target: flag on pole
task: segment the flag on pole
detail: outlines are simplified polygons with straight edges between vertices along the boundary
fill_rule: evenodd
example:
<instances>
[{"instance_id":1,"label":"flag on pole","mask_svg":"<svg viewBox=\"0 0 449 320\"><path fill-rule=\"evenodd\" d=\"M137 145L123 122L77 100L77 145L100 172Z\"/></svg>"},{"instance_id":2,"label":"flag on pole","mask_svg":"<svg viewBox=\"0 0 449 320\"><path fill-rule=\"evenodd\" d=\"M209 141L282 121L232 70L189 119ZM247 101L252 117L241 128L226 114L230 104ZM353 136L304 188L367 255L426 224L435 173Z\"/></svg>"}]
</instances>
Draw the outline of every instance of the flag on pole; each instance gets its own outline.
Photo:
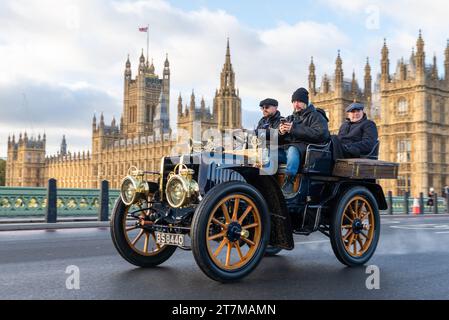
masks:
<instances>
[{"instance_id":1,"label":"flag on pole","mask_svg":"<svg viewBox=\"0 0 449 320\"><path fill-rule=\"evenodd\" d=\"M149 28L149 24L145 27L140 27L138 28L139 32L143 32L147 33L147 67L148 65L148 59L149 43L149 34L148 30Z\"/></svg>"}]
</instances>

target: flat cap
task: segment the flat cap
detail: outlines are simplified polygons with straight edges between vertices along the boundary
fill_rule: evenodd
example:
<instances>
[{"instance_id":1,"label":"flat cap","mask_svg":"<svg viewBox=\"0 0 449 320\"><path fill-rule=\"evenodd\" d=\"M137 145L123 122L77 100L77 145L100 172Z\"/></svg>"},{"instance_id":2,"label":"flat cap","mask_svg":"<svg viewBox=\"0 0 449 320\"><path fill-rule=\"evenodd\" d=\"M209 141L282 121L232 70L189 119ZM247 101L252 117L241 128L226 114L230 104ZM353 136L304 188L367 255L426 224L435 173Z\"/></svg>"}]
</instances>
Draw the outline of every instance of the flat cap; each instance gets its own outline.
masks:
<instances>
[{"instance_id":1,"label":"flat cap","mask_svg":"<svg viewBox=\"0 0 449 320\"><path fill-rule=\"evenodd\" d=\"M259 105L261 107L265 105L278 106L278 101L274 99L270 98L268 98L263 100L262 100Z\"/></svg>"},{"instance_id":2,"label":"flat cap","mask_svg":"<svg viewBox=\"0 0 449 320\"><path fill-rule=\"evenodd\" d=\"M362 110L364 109L364 105L361 103L357 103L355 102L351 104L347 107L346 108L345 112L350 112L354 110Z\"/></svg>"}]
</instances>

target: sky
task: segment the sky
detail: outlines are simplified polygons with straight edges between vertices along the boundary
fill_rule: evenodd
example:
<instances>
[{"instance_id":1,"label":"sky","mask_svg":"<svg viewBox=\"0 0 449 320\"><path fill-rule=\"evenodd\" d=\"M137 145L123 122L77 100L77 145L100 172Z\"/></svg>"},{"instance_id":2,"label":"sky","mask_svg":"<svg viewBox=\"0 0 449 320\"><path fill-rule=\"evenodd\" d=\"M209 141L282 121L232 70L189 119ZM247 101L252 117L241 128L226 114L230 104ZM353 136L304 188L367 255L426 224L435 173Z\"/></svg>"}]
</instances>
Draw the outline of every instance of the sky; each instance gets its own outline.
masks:
<instances>
[{"instance_id":1,"label":"sky","mask_svg":"<svg viewBox=\"0 0 449 320\"><path fill-rule=\"evenodd\" d=\"M126 58L129 53L134 77L142 48L146 48L146 34L138 32L138 27L148 25L150 42L149 56L154 62L157 74L161 75L166 53L169 57L171 72L171 115L176 114L177 98L180 92L185 102L189 100L193 88L198 102L203 95L207 105L211 106L225 57L226 39L230 39L231 57L242 102L244 127L252 128L260 116L258 102L267 97L278 98L282 113L291 112L290 98L293 91L300 86L307 87L308 67L312 55L316 66L317 82L319 86L323 75L334 73L337 51L341 50L345 77L350 78L354 70L360 85L363 81L363 69L368 56L372 67L373 77L379 71L380 51L385 37L390 51L390 70L394 71L398 58L408 59L421 28L425 44L426 62L430 63L436 53L440 76L443 76L444 51L449 35L449 2L441 0L418 1L414 0L377 1L365 0L318 0L312 1L220 0L148 0L144 1L70 0L1 0L0 8L0 157L6 157L7 135L26 131L30 136L47 133L47 155L55 154L65 133L69 151L91 150L91 126L93 114L104 112L105 122L109 124L114 115L119 120L123 104L123 75ZM176 118L172 116L171 124L174 129Z\"/></svg>"}]
</instances>

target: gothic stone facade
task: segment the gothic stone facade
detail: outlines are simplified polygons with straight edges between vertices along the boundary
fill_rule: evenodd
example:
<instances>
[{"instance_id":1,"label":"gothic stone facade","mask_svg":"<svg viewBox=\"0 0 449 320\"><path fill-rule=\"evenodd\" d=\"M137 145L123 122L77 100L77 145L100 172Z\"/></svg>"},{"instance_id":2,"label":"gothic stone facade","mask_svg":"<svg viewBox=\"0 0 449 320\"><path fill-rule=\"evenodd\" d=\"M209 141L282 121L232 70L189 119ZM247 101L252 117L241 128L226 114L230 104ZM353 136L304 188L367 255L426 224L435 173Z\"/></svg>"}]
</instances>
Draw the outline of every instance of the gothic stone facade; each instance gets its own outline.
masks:
<instances>
[{"instance_id":1,"label":"gothic stone facade","mask_svg":"<svg viewBox=\"0 0 449 320\"><path fill-rule=\"evenodd\" d=\"M8 149L6 186L44 186L49 178L57 179L59 188L98 188L101 180L109 180L111 188L118 188L129 167L133 165L151 171L159 171L161 157L177 151L180 146L179 135L175 135L169 126L170 80L170 70L168 56L164 64L162 78L155 74L153 63L149 63L142 53L140 57L137 76L133 79L129 56L126 62L124 74L124 93L123 110L119 125L114 118L110 125L105 125L103 113L98 124L94 115L92 126L92 151L74 154L67 151L67 146L64 136L60 151L57 155L45 157L46 137L28 138L27 134L20 134L18 141L13 137L8 139ZM201 100L200 109L196 107L195 96L193 92L190 98L190 104L183 112L181 94L178 99L178 112L177 119L178 129L186 130L192 136L194 127L200 126L200 130L215 129L220 130L241 128L241 101L235 86L235 74L232 67L228 40L224 65L222 70L220 88L216 91L212 112L205 105L204 99Z\"/></svg>"},{"instance_id":2,"label":"gothic stone facade","mask_svg":"<svg viewBox=\"0 0 449 320\"><path fill-rule=\"evenodd\" d=\"M315 66L312 59L309 69L309 89L312 103L326 110L330 119L330 129L335 135L345 117L344 108L355 100L365 103L367 115L378 123L380 146L380 160L400 162L399 179L381 181L385 191L391 190L397 196L407 191L416 196L432 187L439 193L444 186L449 185L449 42L445 51L444 77L440 79L435 56L431 65L426 65L423 39L420 32L415 50L406 63L402 58L398 63L395 74L390 74L389 52L385 42L381 52L381 70L372 89L371 69L368 60L365 67L363 89L359 87L354 71L350 80L344 78L342 57L338 53L334 77L325 75L320 87L316 86ZM169 113L170 71L167 58L165 62L162 80L154 74L154 66L148 64L142 54L136 78L132 80L129 59L126 63L124 85L124 108L119 127L113 120L110 126L105 126L102 115L98 126L95 117L93 124L92 153L72 154L63 147L57 156L45 157L45 136L34 139L21 134L17 142L14 137L8 141L8 154L6 184L12 186L44 186L49 177L57 178L60 187L97 188L102 178L111 181L112 187L117 188L122 177L131 164L157 171L161 156L168 154L178 144L168 125ZM178 97L178 129L184 129L193 137L194 123L200 123L203 129L218 129L241 128L241 102L235 84L235 75L231 63L228 43L225 62L220 79L220 88L216 91L212 112L207 109L203 99L197 109L193 92L190 98L190 104L183 106L182 97Z\"/></svg>"},{"instance_id":3,"label":"gothic stone facade","mask_svg":"<svg viewBox=\"0 0 449 320\"><path fill-rule=\"evenodd\" d=\"M367 61L365 69L363 93L359 88L353 72L352 82L343 79L342 61L339 54L337 58L335 76L331 81L325 74L320 88L315 89L315 67L312 60L309 70L309 86L314 104L326 110L331 118L330 129L335 134L344 119L344 108L354 100L365 103L368 116L377 122L379 132L380 150L379 159L400 163L398 180L390 180L380 181L385 191L391 190L395 196L407 192L416 197L421 192L427 193L431 186L440 195L444 186L449 185L449 46L449 41L445 50L444 77L440 78L437 68L436 57L434 56L432 65L425 65L425 57L424 42L420 31L416 46L416 53L413 51L407 64L402 58L398 63L395 74L391 75L388 48L385 42L381 52L381 71L372 93L371 88L371 69Z\"/></svg>"}]
</instances>

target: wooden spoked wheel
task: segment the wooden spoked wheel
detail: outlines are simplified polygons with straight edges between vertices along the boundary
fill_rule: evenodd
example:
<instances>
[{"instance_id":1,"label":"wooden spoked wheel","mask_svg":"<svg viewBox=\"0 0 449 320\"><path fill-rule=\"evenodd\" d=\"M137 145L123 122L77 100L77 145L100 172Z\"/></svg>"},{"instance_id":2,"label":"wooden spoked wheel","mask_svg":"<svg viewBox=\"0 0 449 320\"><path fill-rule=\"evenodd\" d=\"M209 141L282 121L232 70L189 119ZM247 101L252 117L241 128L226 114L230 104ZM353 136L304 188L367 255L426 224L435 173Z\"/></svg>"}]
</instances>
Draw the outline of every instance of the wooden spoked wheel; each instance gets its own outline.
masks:
<instances>
[{"instance_id":1,"label":"wooden spoked wheel","mask_svg":"<svg viewBox=\"0 0 449 320\"><path fill-rule=\"evenodd\" d=\"M354 196L347 204L341 218L341 235L345 250L351 257L361 257L370 247L374 237L375 225L374 212L372 207L368 201L363 197L359 196Z\"/></svg>"},{"instance_id":2,"label":"wooden spoked wheel","mask_svg":"<svg viewBox=\"0 0 449 320\"><path fill-rule=\"evenodd\" d=\"M110 231L113 243L119 254L126 260L132 264L142 267L154 267L166 261L176 251L176 246L160 246L156 243L154 233L149 229L142 228L143 226L151 223L150 219L145 219L147 210L135 212L143 207L136 205L128 206L124 204L120 197L116 202L112 210Z\"/></svg>"},{"instance_id":3,"label":"wooden spoked wheel","mask_svg":"<svg viewBox=\"0 0 449 320\"><path fill-rule=\"evenodd\" d=\"M240 194L232 194L219 201L211 212L207 224L206 238L208 252L217 267L227 271L231 271L243 267L252 259L261 243L262 227L261 217L258 209L254 202L247 196Z\"/></svg>"},{"instance_id":4,"label":"wooden spoked wheel","mask_svg":"<svg viewBox=\"0 0 449 320\"><path fill-rule=\"evenodd\" d=\"M154 231L146 230L140 226L145 223L145 211L141 211L138 215L138 218L128 213L141 209L142 209L142 206L137 206L133 205L131 206L126 206L122 224L126 241L127 241L131 249L140 255L149 256L157 255L162 248L156 241L156 237Z\"/></svg>"}]
</instances>

